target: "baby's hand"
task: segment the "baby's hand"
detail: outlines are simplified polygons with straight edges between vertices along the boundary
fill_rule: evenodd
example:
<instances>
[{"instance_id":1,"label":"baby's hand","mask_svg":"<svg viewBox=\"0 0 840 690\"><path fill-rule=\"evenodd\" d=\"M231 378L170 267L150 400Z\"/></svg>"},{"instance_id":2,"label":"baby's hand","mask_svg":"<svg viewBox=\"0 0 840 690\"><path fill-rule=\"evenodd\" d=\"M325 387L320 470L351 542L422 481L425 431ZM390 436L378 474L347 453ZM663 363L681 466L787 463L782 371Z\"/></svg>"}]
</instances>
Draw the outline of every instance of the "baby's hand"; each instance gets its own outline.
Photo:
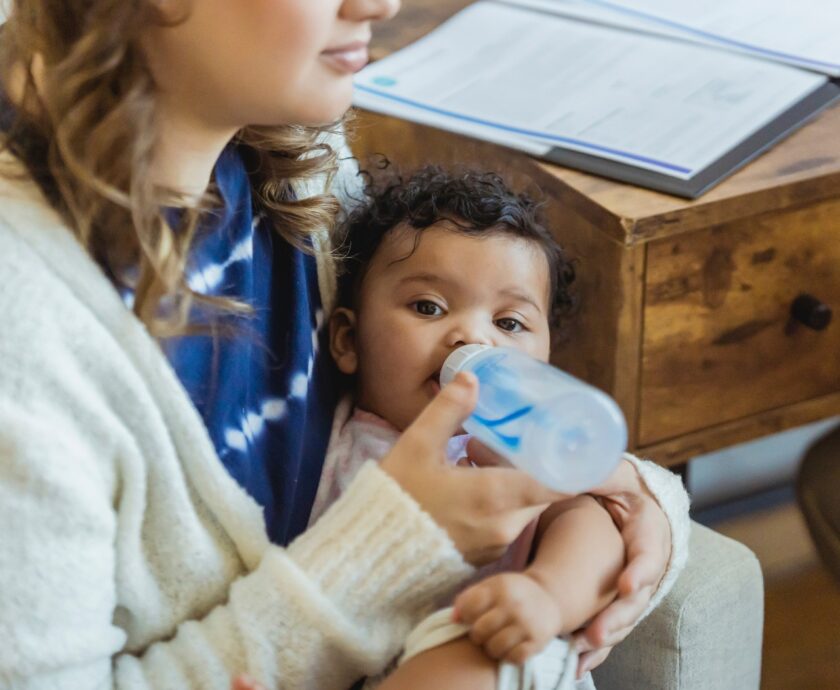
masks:
<instances>
[{"instance_id":1,"label":"baby's hand","mask_svg":"<svg viewBox=\"0 0 840 690\"><path fill-rule=\"evenodd\" d=\"M470 627L469 638L492 658L518 664L539 652L560 632L562 625L560 606L539 581L526 573L505 573L492 576L467 589L457 597L454 605L456 619Z\"/></svg>"}]
</instances>

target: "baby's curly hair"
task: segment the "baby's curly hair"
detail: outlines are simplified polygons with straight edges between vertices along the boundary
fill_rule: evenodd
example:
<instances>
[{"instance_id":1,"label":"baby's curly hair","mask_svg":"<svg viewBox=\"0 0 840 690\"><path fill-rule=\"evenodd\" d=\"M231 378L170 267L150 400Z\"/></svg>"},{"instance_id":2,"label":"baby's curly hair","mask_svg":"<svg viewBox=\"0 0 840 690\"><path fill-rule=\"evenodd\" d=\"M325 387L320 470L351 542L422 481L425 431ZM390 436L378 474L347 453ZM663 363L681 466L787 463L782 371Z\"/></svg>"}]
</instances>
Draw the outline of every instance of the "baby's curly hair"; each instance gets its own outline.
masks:
<instances>
[{"instance_id":1,"label":"baby's curly hair","mask_svg":"<svg viewBox=\"0 0 840 690\"><path fill-rule=\"evenodd\" d=\"M353 305L370 262L388 232L402 225L421 231L441 221L447 221L452 230L469 235L499 234L532 241L541 248L548 262L550 279L550 324L555 330L555 336L565 329L566 322L576 309L577 300L571 288L575 278L574 263L542 223L539 204L528 196L512 191L498 174L470 170L459 172L449 171L437 166L428 166L418 170L406 178L394 173L385 175L364 173L369 182L364 199L348 216L337 232L340 258L339 275L339 304L349 307Z\"/></svg>"}]
</instances>

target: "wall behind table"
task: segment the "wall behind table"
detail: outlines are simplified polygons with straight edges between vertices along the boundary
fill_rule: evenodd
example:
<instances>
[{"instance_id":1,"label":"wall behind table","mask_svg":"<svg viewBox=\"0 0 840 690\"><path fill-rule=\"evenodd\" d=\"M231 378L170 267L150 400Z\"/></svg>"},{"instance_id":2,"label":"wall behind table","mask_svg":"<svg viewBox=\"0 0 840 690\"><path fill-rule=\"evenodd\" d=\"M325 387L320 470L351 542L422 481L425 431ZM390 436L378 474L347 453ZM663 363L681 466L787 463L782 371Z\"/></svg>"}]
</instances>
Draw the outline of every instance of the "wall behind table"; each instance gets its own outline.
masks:
<instances>
[{"instance_id":1,"label":"wall behind table","mask_svg":"<svg viewBox=\"0 0 840 690\"><path fill-rule=\"evenodd\" d=\"M691 460L688 481L694 511L722 503L743 498L753 494L793 483L803 454L813 442L840 423L840 416L815 423L697 457Z\"/></svg>"}]
</instances>

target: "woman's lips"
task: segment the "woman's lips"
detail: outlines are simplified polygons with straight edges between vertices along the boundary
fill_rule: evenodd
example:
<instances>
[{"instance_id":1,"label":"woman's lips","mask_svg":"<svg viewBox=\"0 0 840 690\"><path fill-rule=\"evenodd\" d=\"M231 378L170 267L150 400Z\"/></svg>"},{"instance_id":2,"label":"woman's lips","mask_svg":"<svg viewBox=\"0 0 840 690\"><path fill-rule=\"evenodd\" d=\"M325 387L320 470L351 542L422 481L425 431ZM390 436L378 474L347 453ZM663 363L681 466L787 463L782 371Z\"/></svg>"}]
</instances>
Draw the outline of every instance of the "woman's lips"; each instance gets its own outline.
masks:
<instances>
[{"instance_id":1,"label":"woman's lips","mask_svg":"<svg viewBox=\"0 0 840 690\"><path fill-rule=\"evenodd\" d=\"M363 68L369 61L368 44L363 42L354 43L326 50L321 53L321 58L335 69L340 72L351 74L357 72Z\"/></svg>"}]
</instances>

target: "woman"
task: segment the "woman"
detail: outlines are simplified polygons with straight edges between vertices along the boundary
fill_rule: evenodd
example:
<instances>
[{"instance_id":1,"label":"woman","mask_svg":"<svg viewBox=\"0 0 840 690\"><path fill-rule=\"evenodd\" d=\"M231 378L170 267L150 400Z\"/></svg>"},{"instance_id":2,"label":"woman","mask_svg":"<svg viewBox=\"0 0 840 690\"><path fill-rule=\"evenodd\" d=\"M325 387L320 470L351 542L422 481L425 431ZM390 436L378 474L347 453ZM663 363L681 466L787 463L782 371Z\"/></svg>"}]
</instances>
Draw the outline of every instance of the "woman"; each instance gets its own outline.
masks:
<instances>
[{"instance_id":1,"label":"woman","mask_svg":"<svg viewBox=\"0 0 840 690\"><path fill-rule=\"evenodd\" d=\"M337 206L330 192L346 182L348 162L338 171L326 124L339 120L351 102L352 74L365 61L370 22L394 15L398 0L16 0L0 41L5 150L0 161L0 358L0 520L6 536L0 555L0 684L24 688L224 688L234 672L246 671L271 687L339 689L382 669L432 601L500 551L557 495L512 469L495 468L477 473L443 465L443 445L471 409L475 393L469 380L446 388L379 467L367 467L330 514L303 533L320 471L333 404L327 355L319 346L319 327L333 292L327 236ZM667 565L685 558L684 544L669 545L669 526L633 468L625 463L602 493L626 537L629 561L620 585L623 596L590 626L584 648L600 647L589 665L626 634L646 606ZM651 485L669 482L650 467L639 467Z\"/></svg>"}]
</instances>

